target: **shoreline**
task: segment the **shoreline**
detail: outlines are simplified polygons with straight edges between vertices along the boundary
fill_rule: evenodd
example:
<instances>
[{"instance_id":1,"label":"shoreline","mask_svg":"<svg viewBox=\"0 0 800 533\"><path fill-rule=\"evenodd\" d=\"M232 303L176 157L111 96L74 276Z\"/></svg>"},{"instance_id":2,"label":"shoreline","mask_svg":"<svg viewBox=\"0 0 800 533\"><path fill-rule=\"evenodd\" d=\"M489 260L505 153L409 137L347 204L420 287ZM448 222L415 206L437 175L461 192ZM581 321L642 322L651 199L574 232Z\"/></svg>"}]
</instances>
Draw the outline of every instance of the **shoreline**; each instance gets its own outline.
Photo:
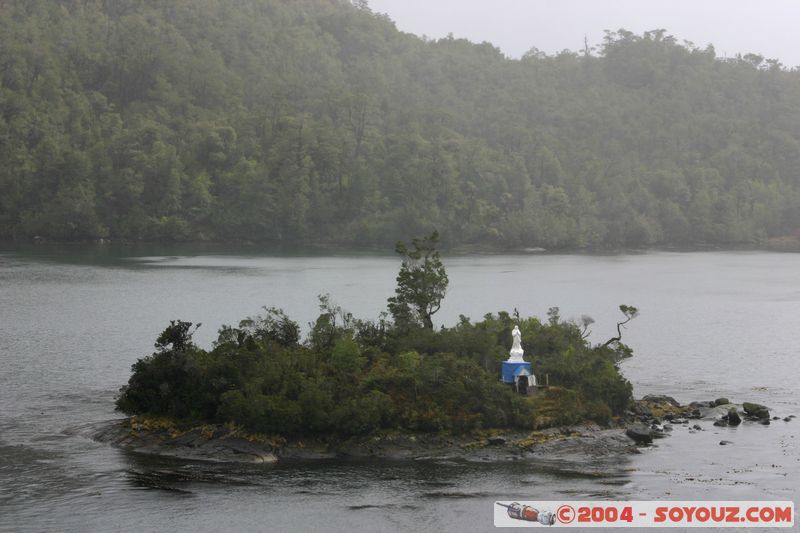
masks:
<instances>
[{"instance_id":1,"label":"shoreline","mask_svg":"<svg viewBox=\"0 0 800 533\"><path fill-rule=\"evenodd\" d=\"M383 431L364 436L341 438L331 435L319 437L286 439L280 436L249 434L230 424L183 425L170 419L135 416L102 423L96 426L90 438L132 452L189 460L259 464L290 460L344 459L406 459L410 460L443 459L470 461L513 461L525 459L555 459L568 456L572 460L589 463L599 458L640 453L639 448L670 434L658 428L664 417L685 420L692 415L693 407L679 405L674 399L667 397L646 397L633 403L633 409L611 427L604 428L592 422L530 431L522 430L491 429L463 435L454 435L401 431Z\"/></svg>"},{"instance_id":2,"label":"shoreline","mask_svg":"<svg viewBox=\"0 0 800 533\"><path fill-rule=\"evenodd\" d=\"M101 249L110 247L123 248L186 248L206 251L210 253L223 253L227 251L246 250L272 254L312 255L335 254L360 254L393 256L388 245L373 245L361 246L353 244L329 242L310 242L294 244L246 241L206 241L200 240L178 241L153 241L104 238L72 241L41 239L0 239L0 247L7 249L34 249L52 247L94 247ZM610 255L641 254L663 252L687 253L704 252L757 252L800 253L800 240L792 237L776 237L758 244L752 243L707 243L685 244L665 243L635 246L600 246L549 248L534 246L514 246L494 245L490 243L463 244L441 249L450 256L475 255Z\"/></svg>"},{"instance_id":3,"label":"shoreline","mask_svg":"<svg viewBox=\"0 0 800 533\"><path fill-rule=\"evenodd\" d=\"M488 461L551 460L566 458L573 462L591 463L606 458L641 453L641 448L651 446L654 440L669 436L674 428L685 427L692 433L693 421L715 421L716 425L733 410L739 412L744 404L733 404L724 399L682 405L669 396L648 396L634 402L624 418L616 421L614 427L604 428L592 422L532 431L496 429L461 435L395 431L383 431L364 436L341 438L332 435L289 439L279 436L249 434L229 424L184 425L168 419L137 416L100 423L93 426L91 438L127 451L186 460L229 463L264 464L295 460L355 459ZM769 423L768 414L753 415L743 411L742 418L749 422Z\"/></svg>"},{"instance_id":4,"label":"shoreline","mask_svg":"<svg viewBox=\"0 0 800 533\"><path fill-rule=\"evenodd\" d=\"M586 461L603 457L639 453L635 442L625 434L625 428L606 428L590 423L531 432L512 430L493 430L467 435L450 435L430 433L388 432L349 438L302 438L287 440L277 437L245 434L222 425L188 427L182 430L163 427L149 427L147 421L131 418L100 423L93 432L92 439L130 452L185 460L224 463L267 464L286 461L379 459L384 460L448 460L501 462L535 458L552 459L568 455L572 458L583 456Z\"/></svg>"}]
</instances>

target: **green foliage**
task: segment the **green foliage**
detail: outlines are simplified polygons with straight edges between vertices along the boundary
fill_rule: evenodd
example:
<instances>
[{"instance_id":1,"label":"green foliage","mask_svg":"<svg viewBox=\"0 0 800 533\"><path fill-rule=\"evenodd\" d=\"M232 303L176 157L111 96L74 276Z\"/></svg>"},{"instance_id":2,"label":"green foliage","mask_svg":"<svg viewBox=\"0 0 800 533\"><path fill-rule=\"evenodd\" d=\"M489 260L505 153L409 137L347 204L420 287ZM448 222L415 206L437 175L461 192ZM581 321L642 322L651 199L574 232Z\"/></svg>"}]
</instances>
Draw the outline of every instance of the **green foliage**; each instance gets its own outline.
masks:
<instances>
[{"instance_id":1,"label":"green foliage","mask_svg":"<svg viewBox=\"0 0 800 533\"><path fill-rule=\"evenodd\" d=\"M171 349L175 351L180 351L192 346L191 340L193 333L191 330L192 323L179 320L172 320L169 325L157 338L155 345L160 351L165 351ZM196 326L200 327L201 323Z\"/></svg>"},{"instance_id":2,"label":"green foliage","mask_svg":"<svg viewBox=\"0 0 800 533\"><path fill-rule=\"evenodd\" d=\"M216 423L233 422L255 432L289 435L360 435L383 429L460 433L486 428L510 428L527 429L591 419L604 423L625 410L631 398L631 385L619 373L617 363L631 353L621 342L610 346L592 346L586 342L580 325L562 321L554 308L547 323L535 318L520 319L503 312L474 323L463 316L455 327L436 330L425 328L410 329L381 321L377 323L355 320L323 296L320 315L304 343L295 342L296 325L279 310L269 309L266 317L243 320L238 328L223 327L212 350L206 351L192 345L185 322L175 321L160 336L158 352L135 362L129 384L122 389L116 406L125 413L159 415ZM547 374L554 387L533 398L520 395L499 381L501 364L507 357L513 325L517 323L522 331L526 352L541 380Z\"/></svg>"},{"instance_id":3,"label":"green foliage","mask_svg":"<svg viewBox=\"0 0 800 533\"><path fill-rule=\"evenodd\" d=\"M388 299L388 308L397 324L403 327L421 325L429 329L433 329L432 316L440 309L449 281L437 248L439 236L435 230L430 236L421 239L413 238L410 249L404 242L397 242L396 251L403 259L397 279L396 295Z\"/></svg>"},{"instance_id":4,"label":"green foliage","mask_svg":"<svg viewBox=\"0 0 800 533\"><path fill-rule=\"evenodd\" d=\"M0 238L202 240L290 243L307 242L378 246L437 227L446 243L557 248L644 246L655 244L760 243L800 229L800 72L753 54L727 59L717 57L713 48L681 44L662 30L637 35L623 30L608 33L595 54L565 51L552 57L533 51L519 60L509 59L493 46L451 38L424 40L399 31L385 16L344 0L204 0L161 2L138 0L5 0L0 11Z\"/></svg>"}]
</instances>

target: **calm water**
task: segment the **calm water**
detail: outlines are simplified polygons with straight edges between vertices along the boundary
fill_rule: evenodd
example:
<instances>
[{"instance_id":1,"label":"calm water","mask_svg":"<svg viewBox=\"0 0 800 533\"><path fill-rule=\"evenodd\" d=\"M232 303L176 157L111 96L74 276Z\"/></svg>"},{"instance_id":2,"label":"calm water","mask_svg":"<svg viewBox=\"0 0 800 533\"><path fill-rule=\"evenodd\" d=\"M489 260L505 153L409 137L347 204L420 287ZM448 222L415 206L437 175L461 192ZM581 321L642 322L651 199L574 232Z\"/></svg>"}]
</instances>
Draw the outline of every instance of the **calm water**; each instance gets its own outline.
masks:
<instances>
[{"instance_id":1,"label":"calm water","mask_svg":"<svg viewBox=\"0 0 800 533\"><path fill-rule=\"evenodd\" d=\"M392 256L273 256L250 253L205 253L134 248L40 247L0 252L0 530L136 530L387 531L404 530L483 531L492 529L492 502L499 499L797 499L800 482L800 420L722 430L704 422L704 431L692 434L680 429L652 449L619 463L594 465L590 473L581 465L536 463L482 464L447 462L335 462L236 467L153 459L125 453L87 439L85 425L114 418L113 398L137 358L151 352L154 338L173 318L203 322L195 340L209 346L221 324L230 324L267 306L280 306L302 325L316 317L318 293L330 293L333 300L360 317L376 317L393 291L398 261ZM522 314L544 316L549 307L559 305L565 318L589 314L596 319L592 339L599 343L612 335L620 303L636 305L642 313L624 334L636 355L623 366L638 395L666 392L684 402L726 396L735 401L767 403L777 415L799 414L800 254L728 253L657 253L607 256L551 255L462 256L445 258L451 285L438 320L452 325L461 313L476 319L488 312L517 307ZM722 438L735 442L733 446L718 446Z\"/></svg>"}]
</instances>

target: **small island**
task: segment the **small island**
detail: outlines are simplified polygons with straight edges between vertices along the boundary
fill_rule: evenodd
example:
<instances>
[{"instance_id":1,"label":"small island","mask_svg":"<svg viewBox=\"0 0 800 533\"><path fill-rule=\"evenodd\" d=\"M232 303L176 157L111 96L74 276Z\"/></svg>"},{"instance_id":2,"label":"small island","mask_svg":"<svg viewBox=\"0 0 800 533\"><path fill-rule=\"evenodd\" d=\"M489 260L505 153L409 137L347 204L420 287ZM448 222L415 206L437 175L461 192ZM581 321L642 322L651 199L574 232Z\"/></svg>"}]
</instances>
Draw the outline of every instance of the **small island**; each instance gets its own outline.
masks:
<instances>
[{"instance_id":1,"label":"small island","mask_svg":"<svg viewBox=\"0 0 800 533\"><path fill-rule=\"evenodd\" d=\"M123 387L115 405L130 417L99 432L96 438L140 451L205 459L269 462L281 457L379 456L402 457L475 450L529 451L549 446L592 448L597 453L630 449L637 439L620 428L631 420L632 386L620 373L619 363L633 354L621 341L622 327L639 313L633 306L619 306L625 318L617 325L618 336L594 346L587 339L592 319L584 316L581 324L561 319L558 308L550 308L547 319L521 318L517 312L488 314L475 323L463 315L454 327L435 329L432 320L446 293L448 278L437 249L438 235L434 234L396 245L402 259L395 295L388 300L388 311L376 320L359 320L332 302L328 296L320 296L320 314L303 340L298 325L279 309L266 307L262 315L242 320L237 327L223 326L211 350L202 349L192 342L193 323L175 320L156 338L156 352L135 362L128 384ZM661 401L659 409L680 413L682 408Z\"/></svg>"}]
</instances>

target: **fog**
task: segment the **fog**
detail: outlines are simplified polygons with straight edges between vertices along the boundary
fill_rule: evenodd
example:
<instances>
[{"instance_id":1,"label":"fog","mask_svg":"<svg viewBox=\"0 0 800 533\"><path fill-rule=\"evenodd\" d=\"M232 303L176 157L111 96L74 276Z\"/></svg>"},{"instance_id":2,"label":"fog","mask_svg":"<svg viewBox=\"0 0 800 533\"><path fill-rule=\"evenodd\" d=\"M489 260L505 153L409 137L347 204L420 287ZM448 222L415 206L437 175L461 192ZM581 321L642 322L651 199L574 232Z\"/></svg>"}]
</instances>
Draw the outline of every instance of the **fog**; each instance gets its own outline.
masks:
<instances>
[{"instance_id":1,"label":"fog","mask_svg":"<svg viewBox=\"0 0 800 533\"><path fill-rule=\"evenodd\" d=\"M733 57L738 53L757 53L769 58L776 58L789 67L800 65L800 33L796 30L800 15L800 3L792 0L774 0L756 3L737 0L674 0L657 2L636 0L460 0L369 0L372 11L388 14L402 31L435 38L443 37L450 33L476 42L489 41L512 57L519 57L533 46L547 53L554 53L565 49L578 50L583 48L584 37L588 38L590 45L600 43L605 29L615 30L622 28L639 33L649 30L663 28L680 40L687 40L702 48L713 43L719 56Z\"/></svg>"}]
</instances>

